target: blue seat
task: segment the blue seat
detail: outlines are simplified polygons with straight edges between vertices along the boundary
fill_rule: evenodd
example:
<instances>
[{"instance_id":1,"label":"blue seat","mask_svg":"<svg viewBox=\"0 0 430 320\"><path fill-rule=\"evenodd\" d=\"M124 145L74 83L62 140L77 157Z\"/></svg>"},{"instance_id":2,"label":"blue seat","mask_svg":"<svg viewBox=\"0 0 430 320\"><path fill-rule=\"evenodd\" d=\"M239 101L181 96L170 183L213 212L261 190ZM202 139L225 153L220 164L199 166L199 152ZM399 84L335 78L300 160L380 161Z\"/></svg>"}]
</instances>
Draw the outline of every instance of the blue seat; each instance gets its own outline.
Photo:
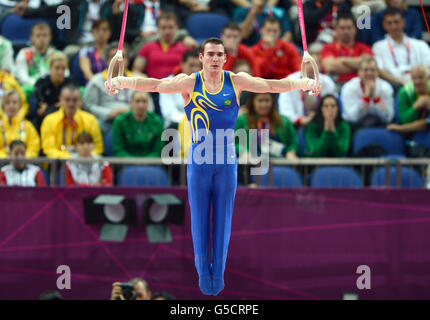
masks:
<instances>
[{"instance_id":1,"label":"blue seat","mask_svg":"<svg viewBox=\"0 0 430 320\"><path fill-rule=\"evenodd\" d=\"M404 188L423 188L423 181L419 174L413 169L406 167L401 167L401 186ZM371 186L386 186L386 168L378 168L372 173L370 182ZM395 187L397 186L397 172L396 167L392 166L389 171L390 177L390 186Z\"/></svg>"},{"instance_id":2,"label":"blue seat","mask_svg":"<svg viewBox=\"0 0 430 320\"><path fill-rule=\"evenodd\" d=\"M230 22L230 18L222 14L214 13L195 13L188 18L186 23L186 27L191 37L193 37L197 42L201 43L208 38L213 37L217 37L219 38L225 25Z\"/></svg>"},{"instance_id":3,"label":"blue seat","mask_svg":"<svg viewBox=\"0 0 430 320\"><path fill-rule=\"evenodd\" d=\"M312 173L311 178L311 187L327 187L331 188L344 187L352 187L359 188L363 186L362 180L358 173L354 170L350 168L341 166L330 166L328 167L324 167L318 168Z\"/></svg>"},{"instance_id":4,"label":"blue seat","mask_svg":"<svg viewBox=\"0 0 430 320\"><path fill-rule=\"evenodd\" d=\"M112 129L105 133L105 134L103 138L104 144L104 155L108 157L112 157L114 155L113 150L113 142Z\"/></svg>"},{"instance_id":5,"label":"blue seat","mask_svg":"<svg viewBox=\"0 0 430 320\"><path fill-rule=\"evenodd\" d=\"M414 135L413 140L416 144L428 147L430 148L430 131L425 131L421 132L418 132Z\"/></svg>"},{"instance_id":6,"label":"blue seat","mask_svg":"<svg viewBox=\"0 0 430 320\"><path fill-rule=\"evenodd\" d=\"M152 166L128 166L122 170L119 174L118 185L123 186L169 186L170 184L166 171L158 167Z\"/></svg>"},{"instance_id":7,"label":"blue seat","mask_svg":"<svg viewBox=\"0 0 430 320\"><path fill-rule=\"evenodd\" d=\"M380 145L384 150L388 154L405 154L404 146L404 142L402 137L398 133L386 130L385 128L364 128L357 131L354 137L353 144L353 154L358 155L360 151L365 147L373 144Z\"/></svg>"},{"instance_id":8,"label":"blue seat","mask_svg":"<svg viewBox=\"0 0 430 320\"><path fill-rule=\"evenodd\" d=\"M1 35L7 38L13 43L25 43L30 44L30 38L31 28L36 24L42 22L48 23L48 21L44 19L39 18L31 19L25 19L18 15L14 14L10 14L3 18L1 25Z\"/></svg>"},{"instance_id":9,"label":"blue seat","mask_svg":"<svg viewBox=\"0 0 430 320\"><path fill-rule=\"evenodd\" d=\"M86 80L82 71L79 64L79 54L77 54L71 59L70 68L71 73L81 86L85 86L87 84L87 80Z\"/></svg>"},{"instance_id":10,"label":"blue seat","mask_svg":"<svg viewBox=\"0 0 430 320\"><path fill-rule=\"evenodd\" d=\"M292 168L284 166L272 166L273 182L273 186L278 187L303 187L303 182L301 176L297 172L297 171ZM261 186L269 186L269 174L261 176ZM255 176L252 176L252 180L255 181L256 180Z\"/></svg>"}]
</instances>

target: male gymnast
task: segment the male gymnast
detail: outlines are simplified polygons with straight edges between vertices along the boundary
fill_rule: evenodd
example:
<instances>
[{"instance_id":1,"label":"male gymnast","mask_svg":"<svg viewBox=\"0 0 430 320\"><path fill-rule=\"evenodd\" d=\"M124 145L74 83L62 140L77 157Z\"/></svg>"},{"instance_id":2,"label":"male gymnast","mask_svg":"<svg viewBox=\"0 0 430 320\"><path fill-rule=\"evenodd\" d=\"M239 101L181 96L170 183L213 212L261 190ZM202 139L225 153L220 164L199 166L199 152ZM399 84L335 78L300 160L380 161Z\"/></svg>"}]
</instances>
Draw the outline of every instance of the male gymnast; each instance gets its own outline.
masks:
<instances>
[{"instance_id":1,"label":"male gymnast","mask_svg":"<svg viewBox=\"0 0 430 320\"><path fill-rule=\"evenodd\" d=\"M216 129L229 130L233 135L239 107L239 98L242 91L261 93L276 93L297 90L320 92L321 84L317 81L309 78L272 80L255 77L243 72L235 73L223 70L223 66L226 61L226 52L222 41L217 38L210 38L201 43L199 57L202 64L202 70L191 75L181 74L171 78L156 79L152 78L119 76L112 79L111 84L105 83L106 91L111 94L117 94L119 89L125 89L172 94L181 92L185 104L184 108L190 125L192 141L189 152L187 170L188 195L191 212L191 227L195 259L195 265L199 278L199 286L203 294L216 295L224 289L224 274L231 229L231 225L237 182L237 162L234 142L234 138L216 140ZM200 145L208 135L212 136L211 148L206 148L204 158L210 161L193 161L198 151L202 149ZM211 206L212 210L212 264L209 256L210 222ZM222 154L223 160L214 159L217 152ZM226 159L227 155L235 159Z\"/></svg>"}]
</instances>

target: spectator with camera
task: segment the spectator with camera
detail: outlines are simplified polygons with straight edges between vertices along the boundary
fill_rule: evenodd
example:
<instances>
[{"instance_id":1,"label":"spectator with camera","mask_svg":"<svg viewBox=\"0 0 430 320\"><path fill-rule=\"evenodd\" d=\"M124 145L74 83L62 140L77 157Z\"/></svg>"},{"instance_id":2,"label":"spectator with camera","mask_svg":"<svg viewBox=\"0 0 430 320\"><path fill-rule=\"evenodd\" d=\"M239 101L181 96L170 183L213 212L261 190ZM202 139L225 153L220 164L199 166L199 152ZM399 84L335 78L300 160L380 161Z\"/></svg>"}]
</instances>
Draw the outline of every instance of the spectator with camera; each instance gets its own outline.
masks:
<instances>
[{"instance_id":1,"label":"spectator with camera","mask_svg":"<svg viewBox=\"0 0 430 320\"><path fill-rule=\"evenodd\" d=\"M111 300L151 300L152 293L149 289L148 284L144 279L140 278L132 278L129 283L124 283L116 282L112 284Z\"/></svg>"}]
</instances>

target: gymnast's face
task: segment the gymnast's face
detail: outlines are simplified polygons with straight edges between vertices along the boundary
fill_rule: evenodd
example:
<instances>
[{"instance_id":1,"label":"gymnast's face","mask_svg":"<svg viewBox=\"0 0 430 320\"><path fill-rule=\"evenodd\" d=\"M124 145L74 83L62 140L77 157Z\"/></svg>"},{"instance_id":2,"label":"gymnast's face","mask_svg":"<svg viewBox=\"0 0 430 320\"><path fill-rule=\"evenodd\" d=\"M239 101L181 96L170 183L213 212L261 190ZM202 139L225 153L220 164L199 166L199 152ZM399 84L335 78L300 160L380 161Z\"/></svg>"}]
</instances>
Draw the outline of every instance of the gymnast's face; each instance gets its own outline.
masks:
<instances>
[{"instance_id":1,"label":"gymnast's face","mask_svg":"<svg viewBox=\"0 0 430 320\"><path fill-rule=\"evenodd\" d=\"M203 65L203 69L209 72L213 72L222 71L224 65L226 61L226 57L224 47L222 44L206 43L203 54L199 53L199 58Z\"/></svg>"},{"instance_id":2,"label":"gymnast's face","mask_svg":"<svg viewBox=\"0 0 430 320\"><path fill-rule=\"evenodd\" d=\"M273 104L273 99L271 95L267 93L262 93L264 94L257 94L254 99L254 105L255 113L260 117L265 117L270 115L272 110Z\"/></svg>"}]
</instances>

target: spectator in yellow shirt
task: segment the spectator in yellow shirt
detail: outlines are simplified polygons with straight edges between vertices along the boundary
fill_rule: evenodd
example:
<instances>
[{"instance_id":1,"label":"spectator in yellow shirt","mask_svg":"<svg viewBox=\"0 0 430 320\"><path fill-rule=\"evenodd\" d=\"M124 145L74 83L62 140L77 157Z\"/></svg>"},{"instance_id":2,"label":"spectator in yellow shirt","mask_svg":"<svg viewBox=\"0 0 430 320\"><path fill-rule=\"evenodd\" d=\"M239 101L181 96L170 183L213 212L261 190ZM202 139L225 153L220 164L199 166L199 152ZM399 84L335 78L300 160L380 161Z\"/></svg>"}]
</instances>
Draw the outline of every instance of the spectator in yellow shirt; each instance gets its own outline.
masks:
<instances>
[{"instance_id":1,"label":"spectator in yellow shirt","mask_svg":"<svg viewBox=\"0 0 430 320\"><path fill-rule=\"evenodd\" d=\"M5 91L11 89L13 89L18 92L19 95L21 100L21 107L19 111L17 116L22 119L24 119L27 114L29 110L29 105L27 101L26 96L24 92L15 77L5 71L4 71L0 69L0 100L3 96ZM0 110L0 117L3 116L3 110Z\"/></svg>"},{"instance_id":2,"label":"spectator in yellow shirt","mask_svg":"<svg viewBox=\"0 0 430 320\"><path fill-rule=\"evenodd\" d=\"M76 139L81 132L86 131L92 135L95 147L93 153L95 155L101 155L103 152L103 141L99 125L95 116L85 111L81 110L82 104L82 100L79 87L70 84L63 87L60 93L60 109L57 111L46 116L42 123L41 129L42 149L44 153L47 157L61 159L70 158L75 151Z\"/></svg>"},{"instance_id":3,"label":"spectator in yellow shirt","mask_svg":"<svg viewBox=\"0 0 430 320\"><path fill-rule=\"evenodd\" d=\"M1 107L3 114L0 120L0 157L7 157L9 144L15 140L20 140L24 142L26 151L26 157L36 157L39 155L40 147L40 139L38 134L33 125L27 120L23 119L18 116L19 112L22 107L20 94L16 90L10 89L4 92Z\"/></svg>"}]
</instances>

